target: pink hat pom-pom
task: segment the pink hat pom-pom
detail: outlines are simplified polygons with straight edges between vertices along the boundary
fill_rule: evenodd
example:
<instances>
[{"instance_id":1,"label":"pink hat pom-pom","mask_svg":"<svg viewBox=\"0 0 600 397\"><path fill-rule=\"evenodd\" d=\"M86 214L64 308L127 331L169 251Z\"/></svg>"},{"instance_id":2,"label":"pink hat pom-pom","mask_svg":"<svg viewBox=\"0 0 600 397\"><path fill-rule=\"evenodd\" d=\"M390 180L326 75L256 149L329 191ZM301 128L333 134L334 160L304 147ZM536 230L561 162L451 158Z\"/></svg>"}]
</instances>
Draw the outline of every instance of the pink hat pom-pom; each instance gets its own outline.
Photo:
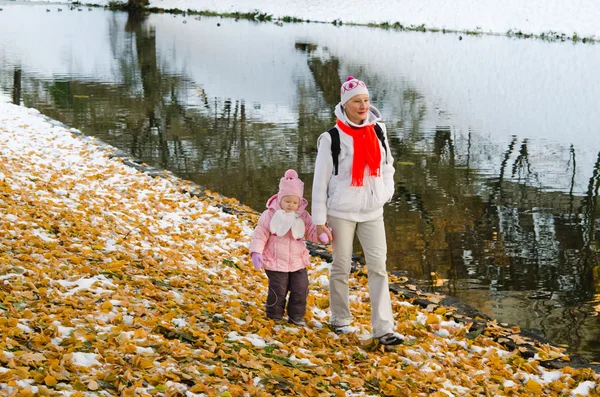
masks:
<instances>
[{"instance_id":1,"label":"pink hat pom-pom","mask_svg":"<svg viewBox=\"0 0 600 397\"><path fill-rule=\"evenodd\" d=\"M349 81L355 79L353 76L348 76L346 80L347 81Z\"/></svg>"},{"instance_id":2,"label":"pink hat pom-pom","mask_svg":"<svg viewBox=\"0 0 600 397\"><path fill-rule=\"evenodd\" d=\"M286 171L284 175L285 178L288 179L298 178L298 175L296 171L292 169L290 169Z\"/></svg>"}]
</instances>

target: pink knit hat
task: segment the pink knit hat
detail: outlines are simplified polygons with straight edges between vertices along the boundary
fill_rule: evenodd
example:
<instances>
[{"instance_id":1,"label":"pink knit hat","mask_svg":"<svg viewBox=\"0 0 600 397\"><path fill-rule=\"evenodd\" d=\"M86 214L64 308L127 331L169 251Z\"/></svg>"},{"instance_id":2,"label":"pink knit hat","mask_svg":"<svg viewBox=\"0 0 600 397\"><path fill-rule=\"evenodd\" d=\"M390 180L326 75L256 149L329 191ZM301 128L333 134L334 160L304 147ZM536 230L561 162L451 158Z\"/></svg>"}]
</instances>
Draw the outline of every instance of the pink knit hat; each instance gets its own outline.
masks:
<instances>
[{"instance_id":1,"label":"pink knit hat","mask_svg":"<svg viewBox=\"0 0 600 397\"><path fill-rule=\"evenodd\" d=\"M355 95L364 94L370 94L364 82L355 78L352 76L348 76L345 82L342 84L340 92L341 98L341 104L343 105L350 99Z\"/></svg>"},{"instance_id":2,"label":"pink knit hat","mask_svg":"<svg viewBox=\"0 0 600 397\"><path fill-rule=\"evenodd\" d=\"M289 195L296 196L302 199L303 195L304 183L299 179L296 171L292 169L288 169L285 173L284 177L280 179L278 197L280 199L284 197Z\"/></svg>"}]
</instances>

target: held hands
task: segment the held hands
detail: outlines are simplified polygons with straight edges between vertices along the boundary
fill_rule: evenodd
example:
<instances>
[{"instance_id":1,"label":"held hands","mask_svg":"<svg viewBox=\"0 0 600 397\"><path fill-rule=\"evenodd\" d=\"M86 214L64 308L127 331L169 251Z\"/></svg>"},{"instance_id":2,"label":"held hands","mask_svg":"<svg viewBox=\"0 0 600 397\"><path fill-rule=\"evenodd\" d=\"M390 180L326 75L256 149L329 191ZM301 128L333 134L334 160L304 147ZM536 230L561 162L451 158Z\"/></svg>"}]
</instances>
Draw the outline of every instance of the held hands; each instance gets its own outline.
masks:
<instances>
[{"instance_id":1,"label":"held hands","mask_svg":"<svg viewBox=\"0 0 600 397\"><path fill-rule=\"evenodd\" d=\"M317 225L317 232L319 240L324 244L326 244L333 240L332 229L327 227L326 225Z\"/></svg>"},{"instance_id":2,"label":"held hands","mask_svg":"<svg viewBox=\"0 0 600 397\"><path fill-rule=\"evenodd\" d=\"M319 241L323 243L323 244L327 244L329 242L329 238L327 234L327 233L324 232L319 235Z\"/></svg>"},{"instance_id":3,"label":"held hands","mask_svg":"<svg viewBox=\"0 0 600 397\"><path fill-rule=\"evenodd\" d=\"M256 252L252 252L251 255L252 262L254 267L256 270L260 270L262 268L263 262L262 256L261 254Z\"/></svg>"}]
</instances>

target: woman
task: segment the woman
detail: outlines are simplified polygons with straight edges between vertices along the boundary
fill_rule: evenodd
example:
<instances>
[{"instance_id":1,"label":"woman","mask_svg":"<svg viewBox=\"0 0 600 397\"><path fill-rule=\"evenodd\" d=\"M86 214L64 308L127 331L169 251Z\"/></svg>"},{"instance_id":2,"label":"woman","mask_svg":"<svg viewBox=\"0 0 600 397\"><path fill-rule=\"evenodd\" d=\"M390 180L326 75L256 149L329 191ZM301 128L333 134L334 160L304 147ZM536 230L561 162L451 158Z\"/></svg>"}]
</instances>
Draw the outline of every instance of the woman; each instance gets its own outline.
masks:
<instances>
[{"instance_id":1,"label":"woman","mask_svg":"<svg viewBox=\"0 0 600 397\"><path fill-rule=\"evenodd\" d=\"M336 168L332 151L332 131L323 133L318 139L318 149L312 191L312 220L317 226L317 234L326 233L332 243L333 261L330 272L330 296L331 324L337 334L350 333L352 318L349 306L349 279L354 236L356 232L363 250L368 272L368 285L371 304L372 335L385 345L395 345L403 342L402 336L396 333L391 305L386 264L387 249L382 206L392 198L394 191L394 173L393 160L390 151L384 146L386 139L378 139L376 128L385 137L385 125L378 123L382 115L369 101L369 92L364 82L349 76L341 87L341 102L335 107L336 127L339 137L339 151Z\"/></svg>"}]
</instances>

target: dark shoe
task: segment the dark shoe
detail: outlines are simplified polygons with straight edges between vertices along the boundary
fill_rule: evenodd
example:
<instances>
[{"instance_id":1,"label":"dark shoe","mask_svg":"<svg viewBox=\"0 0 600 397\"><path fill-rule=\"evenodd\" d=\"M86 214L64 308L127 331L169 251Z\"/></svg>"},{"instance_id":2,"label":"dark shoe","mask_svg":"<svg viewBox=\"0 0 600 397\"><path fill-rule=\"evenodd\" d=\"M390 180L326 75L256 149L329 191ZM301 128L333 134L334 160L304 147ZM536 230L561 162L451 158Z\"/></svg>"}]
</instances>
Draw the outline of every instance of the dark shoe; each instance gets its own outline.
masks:
<instances>
[{"instance_id":1,"label":"dark shoe","mask_svg":"<svg viewBox=\"0 0 600 397\"><path fill-rule=\"evenodd\" d=\"M331 327L335 333L339 335L348 334L352 332L353 331L351 326L350 325L346 325L340 326L331 325Z\"/></svg>"},{"instance_id":2,"label":"dark shoe","mask_svg":"<svg viewBox=\"0 0 600 397\"><path fill-rule=\"evenodd\" d=\"M383 345L395 345L402 344L404 341L403 337L399 334L392 332L384 335L378 338L380 343Z\"/></svg>"},{"instance_id":3,"label":"dark shoe","mask_svg":"<svg viewBox=\"0 0 600 397\"><path fill-rule=\"evenodd\" d=\"M288 318L289 323L291 323L297 326L302 327L306 326L306 322L303 318L299 319Z\"/></svg>"}]
</instances>

